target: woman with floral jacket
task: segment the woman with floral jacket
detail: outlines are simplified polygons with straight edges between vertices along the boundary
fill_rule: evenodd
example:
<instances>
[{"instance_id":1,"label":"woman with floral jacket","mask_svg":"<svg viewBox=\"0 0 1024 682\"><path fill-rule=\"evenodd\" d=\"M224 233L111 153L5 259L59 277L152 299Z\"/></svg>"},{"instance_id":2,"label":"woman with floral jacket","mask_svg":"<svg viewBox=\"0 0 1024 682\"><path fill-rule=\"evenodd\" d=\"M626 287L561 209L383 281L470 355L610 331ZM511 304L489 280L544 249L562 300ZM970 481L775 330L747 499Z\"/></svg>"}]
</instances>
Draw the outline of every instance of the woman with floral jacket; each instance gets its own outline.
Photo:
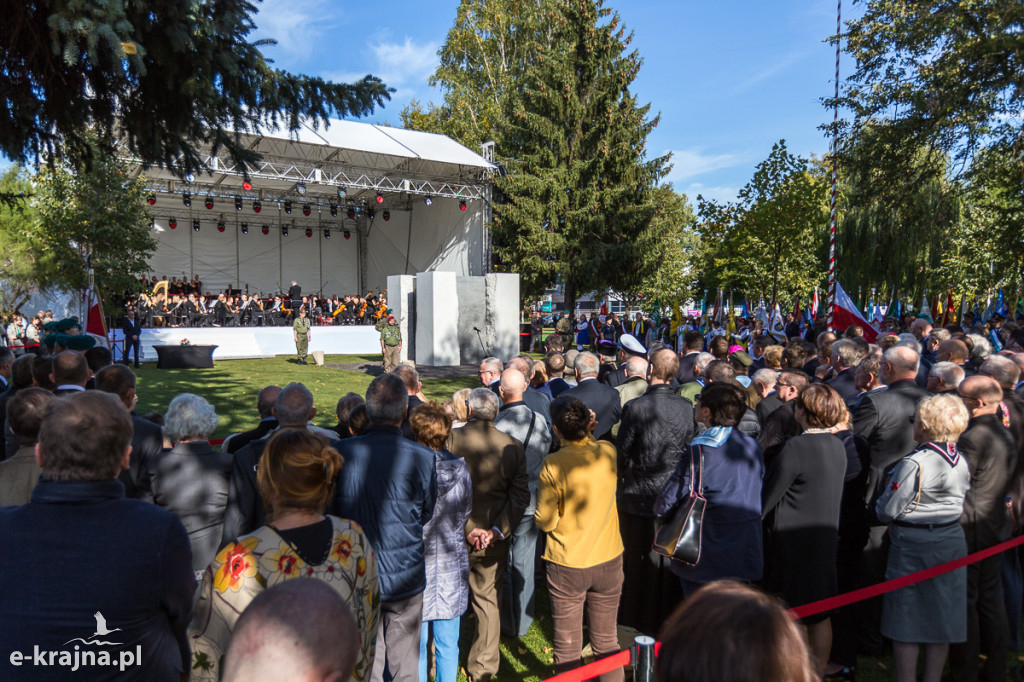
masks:
<instances>
[{"instance_id":1,"label":"woman with floral jacket","mask_svg":"<svg viewBox=\"0 0 1024 682\"><path fill-rule=\"evenodd\" d=\"M283 429L271 438L258 465L258 481L261 494L270 509L268 524L222 548L203 575L189 633L192 645L192 680L217 680L220 676L220 664L237 618L258 593L280 582L305 576L328 582L347 603L362 633L361 649L351 680L361 682L371 677L380 608L380 596L375 556L361 528L356 522L322 514L334 491L334 482L342 464L340 455L321 437L304 429Z\"/></svg>"}]
</instances>

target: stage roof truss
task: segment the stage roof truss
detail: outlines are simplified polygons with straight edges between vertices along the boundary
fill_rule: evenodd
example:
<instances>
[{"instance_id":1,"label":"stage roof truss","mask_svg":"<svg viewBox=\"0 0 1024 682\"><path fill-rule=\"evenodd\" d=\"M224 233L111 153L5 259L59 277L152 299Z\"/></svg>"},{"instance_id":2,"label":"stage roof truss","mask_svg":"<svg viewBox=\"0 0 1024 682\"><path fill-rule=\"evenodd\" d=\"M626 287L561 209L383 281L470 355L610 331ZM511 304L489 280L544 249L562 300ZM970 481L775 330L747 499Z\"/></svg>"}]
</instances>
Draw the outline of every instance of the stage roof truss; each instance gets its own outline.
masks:
<instances>
[{"instance_id":1,"label":"stage roof truss","mask_svg":"<svg viewBox=\"0 0 1024 682\"><path fill-rule=\"evenodd\" d=\"M466 200L486 199L491 174L496 168L491 162L443 136L346 121L334 121L332 134L305 128L296 136L242 134L251 138L250 146L260 157L259 162L242 165L209 154L202 159L210 171L182 181L182 169L153 168L143 171L134 159L124 158L147 176L149 191L252 200L318 204L345 204L349 199L362 200L378 192L383 194L402 193L406 201L413 195ZM247 177L254 187L247 192L241 185ZM299 193L296 186L305 184L306 193ZM328 138L339 144L346 143L350 146L333 146Z\"/></svg>"}]
</instances>

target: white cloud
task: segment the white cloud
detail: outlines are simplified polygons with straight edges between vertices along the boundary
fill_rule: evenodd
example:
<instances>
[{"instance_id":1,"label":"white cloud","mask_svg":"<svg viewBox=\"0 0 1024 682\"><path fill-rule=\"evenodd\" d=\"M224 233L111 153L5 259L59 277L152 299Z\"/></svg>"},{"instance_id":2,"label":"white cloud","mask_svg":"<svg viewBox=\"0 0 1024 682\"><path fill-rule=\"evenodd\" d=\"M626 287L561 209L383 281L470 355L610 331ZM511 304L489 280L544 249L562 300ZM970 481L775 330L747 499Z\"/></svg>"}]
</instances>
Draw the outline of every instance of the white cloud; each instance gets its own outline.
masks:
<instances>
[{"instance_id":1,"label":"white cloud","mask_svg":"<svg viewBox=\"0 0 1024 682\"><path fill-rule=\"evenodd\" d=\"M762 81L769 79L785 71L790 67L803 59L810 54L810 50L799 50L789 54L760 70L736 84L732 89L732 94L738 94L743 92Z\"/></svg>"},{"instance_id":2,"label":"white cloud","mask_svg":"<svg viewBox=\"0 0 1024 682\"><path fill-rule=\"evenodd\" d=\"M675 183L721 169L733 167L745 163L747 159L745 154L730 153L716 154L706 154L700 149L672 150L672 161L673 167L667 178L669 182Z\"/></svg>"},{"instance_id":3,"label":"white cloud","mask_svg":"<svg viewBox=\"0 0 1024 682\"><path fill-rule=\"evenodd\" d=\"M264 0L258 5L259 11L255 18L258 29L254 32L255 39L272 38L278 43L275 47L261 48L268 57L276 61L303 60L311 58L318 50L325 35L336 27L338 20L334 12L336 5L328 0Z\"/></svg>"},{"instance_id":4,"label":"white cloud","mask_svg":"<svg viewBox=\"0 0 1024 682\"><path fill-rule=\"evenodd\" d=\"M395 88L396 92L392 94L391 107L402 106L412 99L430 100L430 89L428 80L438 65L438 52L440 43L432 41L421 43L407 36L400 42L392 41L384 31L370 38L367 43L367 70L361 73L350 70L324 74L327 79L337 82L352 82L360 79L368 73L380 78L387 86Z\"/></svg>"},{"instance_id":5,"label":"white cloud","mask_svg":"<svg viewBox=\"0 0 1024 682\"><path fill-rule=\"evenodd\" d=\"M707 187L700 183L692 183L682 190L696 209L698 195L702 196L705 200L713 200L719 203L726 203L735 201L739 190L737 187L715 186Z\"/></svg>"}]
</instances>

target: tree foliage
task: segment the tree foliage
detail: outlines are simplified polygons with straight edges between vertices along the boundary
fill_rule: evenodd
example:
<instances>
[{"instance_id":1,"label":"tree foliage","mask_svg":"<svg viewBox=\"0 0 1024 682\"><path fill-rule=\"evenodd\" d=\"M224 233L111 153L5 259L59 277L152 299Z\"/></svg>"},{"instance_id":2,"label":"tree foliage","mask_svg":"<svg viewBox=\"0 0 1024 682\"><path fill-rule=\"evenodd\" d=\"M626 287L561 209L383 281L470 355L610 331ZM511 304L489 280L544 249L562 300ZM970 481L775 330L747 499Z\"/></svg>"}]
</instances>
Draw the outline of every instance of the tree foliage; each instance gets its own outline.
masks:
<instances>
[{"instance_id":1,"label":"tree foliage","mask_svg":"<svg viewBox=\"0 0 1024 682\"><path fill-rule=\"evenodd\" d=\"M37 252L33 247L38 221L33 207L24 203L0 204L0 315L6 318L26 304L30 297L36 281L36 274L39 270ZM0 193L12 196L28 196L32 190L30 179L20 166L11 166L0 178Z\"/></svg>"},{"instance_id":2,"label":"tree foliage","mask_svg":"<svg viewBox=\"0 0 1024 682\"><path fill-rule=\"evenodd\" d=\"M693 208L685 194L678 193L669 186L663 185L653 189L654 215L648 227L637 241L637 248L646 255L655 268L647 272L635 290L617 293L617 298L627 302L627 308L635 304L635 299L640 299L642 307L651 308L657 300L664 306L674 295L685 299L691 289L694 269L693 264L699 239L695 227L696 219Z\"/></svg>"},{"instance_id":3,"label":"tree foliage","mask_svg":"<svg viewBox=\"0 0 1024 682\"><path fill-rule=\"evenodd\" d=\"M966 168L976 153L993 140L1020 158L1024 123L1024 15L1017 0L867 0L863 17L847 23L847 51L856 59L856 70L847 83L847 91L841 102L853 112L852 133L856 138L864 127L881 120L891 122L873 139L879 146L912 151L932 147ZM913 163L913 158L898 153L879 167L893 169L889 181L899 179L901 163Z\"/></svg>"},{"instance_id":4,"label":"tree foliage","mask_svg":"<svg viewBox=\"0 0 1024 682\"><path fill-rule=\"evenodd\" d=\"M657 266L642 249L655 211L651 190L666 170L667 157L646 158L645 139L659 119L648 119L649 105L640 105L629 89L643 61L635 51L626 52L631 40L617 14L592 0L563 0L548 10L544 22L554 35L550 48L539 50L514 99L509 97L505 136L509 173L495 182L504 199L495 206L494 244L501 265L520 274L524 296L538 296L559 277L565 285L565 305L571 310L579 293L604 290L633 291Z\"/></svg>"},{"instance_id":5,"label":"tree foliage","mask_svg":"<svg viewBox=\"0 0 1024 682\"><path fill-rule=\"evenodd\" d=\"M188 173L204 167L199 150L204 143L238 161L252 161L256 155L242 144L235 130L263 123L295 129L305 116L322 123L328 115L364 115L389 97L389 89L372 75L352 84L338 84L273 68L259 50L266 42L249 42L256 6L247 0L152 0L148 2L54 0L50 2L6 2L0 29L0 152L21 162L45 154L50 160L69 151L80 157L91 147L80 137L85 128L93 128L106 145L119 140L144 163L181 164Z\"/></svg>"},{"instance_id":6,"label":"tree foliage","mask_svg":"<svg viewBox=\"0 0 1024 682\"><path fill-rule=\"evenodd\" d=\"M90 261L95 272L96 285L104 299L138 289L139 275L148 271L147 260L157 245L150 231L150 217L144 203L144 182L141 177L131 178L115 160L95 152L89 170L75 171L64 165L44 168L36 178L33 205L38 217L36 228L29 237L28 244L35 255L36 265L31 283L39 289L83 290L88 284L88 265Z\"/></svg>"},{"instance_id":7,"label":"tree foliage","mask_svg":"<svg viewBox=\"0 0 1024 682\"><path fill-rule=\"evenodd\" d=\"M753 177L739 192L737 201L722 204L698 197L700 220L697 228L702 241L697 255L698 278L696 295L702 290L732 290L754 297L763 293L771 301L802 296L824 281L828 218L828 192L824 169L790 153L783 140L774 145L768 158L757 165Z\"/></svg>"},{"instance_id":8,"label":"tree foliage","mask_svg":"<svg viewBox=\"0 0 1024 682\"><path fill-rule=\"evenodd\" d=\"M402 110L403 125L409 128L447 134L473 150L488 140L494 140L501 151L508 107L507 98L515 94L528 69L541 51L550 48L554 37L552 27L544 21L553 6L553 0L461 0L454 22L439 53L439 64L429 83L441 88L445 98L441 105L429 105L426 110L415 100Z\"/></svg>"}]
</instances>

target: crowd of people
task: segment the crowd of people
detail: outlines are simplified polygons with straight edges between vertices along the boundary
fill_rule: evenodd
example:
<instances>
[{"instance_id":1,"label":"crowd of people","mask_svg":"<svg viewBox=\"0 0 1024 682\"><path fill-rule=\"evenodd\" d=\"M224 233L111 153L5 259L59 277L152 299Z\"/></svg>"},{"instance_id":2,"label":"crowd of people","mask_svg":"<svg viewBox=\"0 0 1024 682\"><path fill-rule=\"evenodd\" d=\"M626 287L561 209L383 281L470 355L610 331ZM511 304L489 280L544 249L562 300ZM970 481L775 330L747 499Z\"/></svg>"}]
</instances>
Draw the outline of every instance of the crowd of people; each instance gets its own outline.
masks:
<instances>
[{"instance_id":1,"label":"crowd of people","mask_svg":"<svg viewBox=\"0 0 1024 682\"><path fill-rule=\"evenodd\" d=\"M214 407L198 394L180 394L162 415L135 416L137 381L131 368L68 349L51 356L0 349L6 462L0 463L0 505L0 532L10 551L0 558L0 574L19 587L0 594L0 615L19 625L0 634L3 652L58 651L77 638L120 630L112 641L142 648L141 662L122 679L270 679L280 665L353 680L422 680L455 681L461 656L472 681L498 675L501 638L524 637L536 618L537 583L546 584L553 627L554 671L577 668L586 639L597 658L619 651L619 626L661 638L660 679L853 680L857 654L879 655L890 641L899 681L915 681L922 648L924 681L938 681L948 660L951 680L1006 679L1009 648L1019 648L1023 585L1017 551L997 555L876 599L792 621L783 610L907 574L993 546L1020 532L1016 522L1024 511L1024 347L1015 320L996 327L1004 350L994 351L988 328L936 327L921 317L869 344L861 327L781 339L765 334L742 339L682 326L666 338L641 317L605 338L599 328L594 351L559 332L540 339L545 356L486 357L478 366L478 387L461 389L443 403L426 401L417 369L404 363L373 379L365 393L340 396L330 428L316 425L312 393L300 383L262 388L255 400L254 428L210 445L218 420ZM700 557L692 564L651 551L656 532L695 487L706 499ZM26 666L7 678L62 679L61 669ZM473 613L469 635L460 639L461 618ZM756 673L747 679L730 672L741 665ZM286 626L302 638L271 636ZM601 678L623 680L621 668Z\"/></svg>"}]
</instances>

